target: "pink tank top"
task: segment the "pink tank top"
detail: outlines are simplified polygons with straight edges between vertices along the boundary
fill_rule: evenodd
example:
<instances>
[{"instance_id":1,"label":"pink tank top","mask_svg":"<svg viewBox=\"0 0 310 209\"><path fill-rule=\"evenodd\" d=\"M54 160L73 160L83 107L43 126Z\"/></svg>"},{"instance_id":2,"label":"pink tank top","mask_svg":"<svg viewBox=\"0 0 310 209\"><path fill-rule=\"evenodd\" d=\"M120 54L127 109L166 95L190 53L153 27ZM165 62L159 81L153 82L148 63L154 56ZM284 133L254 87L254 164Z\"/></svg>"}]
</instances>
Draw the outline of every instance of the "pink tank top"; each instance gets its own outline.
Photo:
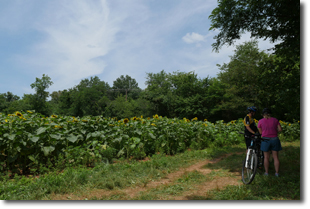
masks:
<instances>
[{"instance_id":1,"label":"pink tank top","mask_svg":"<svg viewBox=\"0 0 310 209\"><path fill-rule=\"evenodd\" d=\"M258 124L258 128L262 129L262 137L277 137L278 135L277 127L279 123L279 122L276 118L270 117L269 119L265 118L259 120Z\"/></svg>"}]
</instances>

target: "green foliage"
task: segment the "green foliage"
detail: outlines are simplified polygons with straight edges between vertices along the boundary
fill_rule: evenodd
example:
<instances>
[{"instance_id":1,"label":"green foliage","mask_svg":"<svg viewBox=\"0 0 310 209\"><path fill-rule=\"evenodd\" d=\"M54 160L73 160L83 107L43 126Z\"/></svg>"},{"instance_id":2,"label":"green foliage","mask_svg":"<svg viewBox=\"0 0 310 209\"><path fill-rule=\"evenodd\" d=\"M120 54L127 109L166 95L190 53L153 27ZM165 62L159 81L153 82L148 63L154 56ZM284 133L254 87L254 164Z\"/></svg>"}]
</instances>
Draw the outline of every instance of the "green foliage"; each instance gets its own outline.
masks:
<instances>
[{"instance_id":1,"label":"green foliage","mask_svg":"<svg viewBox=\"0 0 310 209\"><path fill-rule=\"evenodd\" d=\"M153 114L157 113L164 116L171 117L176 117L181 118L185 117L190 118L198 117L199 119L203 119L209 117L210 113L212 101L209 97L208 93L208 89L212 80L208 78L201 79L197 78L197 74L190 72L189 73L181 72L167 73L163 70L156 74L148 73L146 84L148 85L143 94L143 97L149 101L153 106Z\"/></svg>"},{"instance_id":2,"label":"green foliage","mask_svg":"<svg viewBox=\"0 0 310 209\"><path fill-rule=\"evenodd\" d=\"M10 171L14 173L43 173L50 167L61 168L80 165L91 166L103 162L110 162L115 158L130 158L141 159L145 157L159 152L171 155L184 152L187 148L196 149L203 149L207 147L223 147L243 143L244 137L237 132L243 130L243 126L242 119L232 121L225 124L223 120L213 123L206 121L200 121L196 118L191 119L183 118L182 120L176 118L170 119L155 115L151 118L135 117L127 119L118 120L115 118L108 118L89 116L78 118L67 116L59 116L53 115L49 117L44 117L40 114L29 111L25 113L18 112L8 115L0 114L0 169L3 171ZM283 128L283 132L281 136L281 140L299 140L300 128L299 122L289 123L280 121Z\"/></svg>"},{"instance_id":3,"label":"green foliage","mask_svg":"<svg viewBox=\"0 0 310 209\"><path fill-rule=\"evenodd\" d=\"M113 84L112 91L113 89L113 98L115 98L122 94L126 96L126 99L130 98L136 100L141 92L141 90L138 86L138 84L135 79L134 79L127 75L126 76L122 75L114 81Z\"/></svg>"},{"instance_id":4,"label":"green foliage","mask_svg":"<svg viewBox=\"0 0 310 209\"><path fill-rule=\"evenodd\" d=\"M277 1L269 0L255 0L251 1L241 0L219 0L218 5L212 12L209 18L211 22L210 30L220 29L220 33L213 38L217 41L211 45L217 51L225 44L232 45L236 39L240 39L241 35L247 31L251 32L251 37L269 39L273 42L280 40L282 42L276 45L276 53L289 59L299 57L300 51L300 1L282 0Z\"/></svg>"},{"instance_id":5,"label":"green foliage","mask_svg":"<svg viewBox=\"0 0 310 209\"><path fill-rule=\"evenodd\" d=\"M258 68L258 63L267 55L263 52L260 52L258 48L258 41L251 41L240 45L236 46L235 54L230 57L230 61L227 65L225 62L222 66L218 65L221 72L218 74L218 78L225 87L225 93L222 98L223 98L222 102L217 104L217 108L220 109L225 110L226 115L223 119L235 118L244 117L245 111L248 106L253 106L261 107L260 102L264 102L258 99L258 93L263 87L260 82L260 76Z\"/></svg>"}]
</instances>

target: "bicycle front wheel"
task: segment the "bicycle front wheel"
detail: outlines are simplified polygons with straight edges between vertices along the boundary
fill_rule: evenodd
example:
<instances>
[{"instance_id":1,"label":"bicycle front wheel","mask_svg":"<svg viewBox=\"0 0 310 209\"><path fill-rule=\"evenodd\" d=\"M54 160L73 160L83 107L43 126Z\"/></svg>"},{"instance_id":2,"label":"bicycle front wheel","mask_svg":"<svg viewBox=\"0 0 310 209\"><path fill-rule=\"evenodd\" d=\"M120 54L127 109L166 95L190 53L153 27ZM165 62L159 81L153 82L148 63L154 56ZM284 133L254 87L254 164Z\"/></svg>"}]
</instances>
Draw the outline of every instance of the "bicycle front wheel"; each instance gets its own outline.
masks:
<instances>
[{"instance_id":1,"label":"bicycle front wheel","mask_svg":"<svg viewBox=\"0 0 310 209\"><path fill-rule=\"evenodd\" d=\"M251 152L249 158L247 165L246 167L246 157L243 163L242 172L242 180L244 184L250 184L253 180L255 176L257 168L257 161L258 163L257 155L253 152Z\"/></svg>"}]
</instances>

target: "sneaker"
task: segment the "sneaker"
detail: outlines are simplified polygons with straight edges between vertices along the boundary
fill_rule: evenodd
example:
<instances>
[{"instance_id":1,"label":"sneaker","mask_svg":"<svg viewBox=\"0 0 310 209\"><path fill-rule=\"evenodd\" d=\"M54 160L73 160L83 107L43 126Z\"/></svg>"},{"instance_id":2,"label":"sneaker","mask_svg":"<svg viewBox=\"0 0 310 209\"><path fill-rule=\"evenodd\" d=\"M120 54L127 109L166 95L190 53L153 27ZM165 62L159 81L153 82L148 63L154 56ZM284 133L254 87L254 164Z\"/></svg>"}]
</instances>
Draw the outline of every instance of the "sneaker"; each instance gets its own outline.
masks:
<instances>
[{"instance_id":1,"label":"sneaker","mask_svg":"<svg viewBox=\"0 0 310 209\"><path fill-rule=\"evenodd\" d=\"M264 176L268 176L268 173L264 173Z\"/></svg>"},{"instance_id":2,"label":"sneaker","mask_svg":"<svg viewBox=\"0 0 310 209\"><path fill-rule=\"evenodd\" d=\"M279 174L277 173L274 174L276 175L274 176L279 177Z\"/></svg>"}]
</instances>

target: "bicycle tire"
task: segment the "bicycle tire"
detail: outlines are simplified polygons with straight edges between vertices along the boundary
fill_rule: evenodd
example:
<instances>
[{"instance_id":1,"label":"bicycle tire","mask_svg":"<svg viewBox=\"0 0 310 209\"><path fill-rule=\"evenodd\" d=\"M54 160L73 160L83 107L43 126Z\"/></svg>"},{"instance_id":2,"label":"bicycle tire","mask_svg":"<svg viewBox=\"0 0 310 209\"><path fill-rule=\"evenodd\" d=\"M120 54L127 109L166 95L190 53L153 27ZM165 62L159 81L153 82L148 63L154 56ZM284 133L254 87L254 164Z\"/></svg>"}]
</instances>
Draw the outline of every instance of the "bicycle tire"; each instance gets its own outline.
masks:
<instances>
[{"instance_id":1,"label":"bicycle tire","mask_svg":"<svg viewBox=\"0 0 310 209\"><path fill-rule=\"evenodd\" d=\"M245 167L246 157L245 160L243 161L242 172L242 180L244 184L250 184L254 179L257 169L257 160L258 162L257 156L255 152L251 152L250 154L249 161L249 166L247 166L251 168L247 168ZM252 165L253 162L253 167Z\"/></svg>"}]
</instances>

